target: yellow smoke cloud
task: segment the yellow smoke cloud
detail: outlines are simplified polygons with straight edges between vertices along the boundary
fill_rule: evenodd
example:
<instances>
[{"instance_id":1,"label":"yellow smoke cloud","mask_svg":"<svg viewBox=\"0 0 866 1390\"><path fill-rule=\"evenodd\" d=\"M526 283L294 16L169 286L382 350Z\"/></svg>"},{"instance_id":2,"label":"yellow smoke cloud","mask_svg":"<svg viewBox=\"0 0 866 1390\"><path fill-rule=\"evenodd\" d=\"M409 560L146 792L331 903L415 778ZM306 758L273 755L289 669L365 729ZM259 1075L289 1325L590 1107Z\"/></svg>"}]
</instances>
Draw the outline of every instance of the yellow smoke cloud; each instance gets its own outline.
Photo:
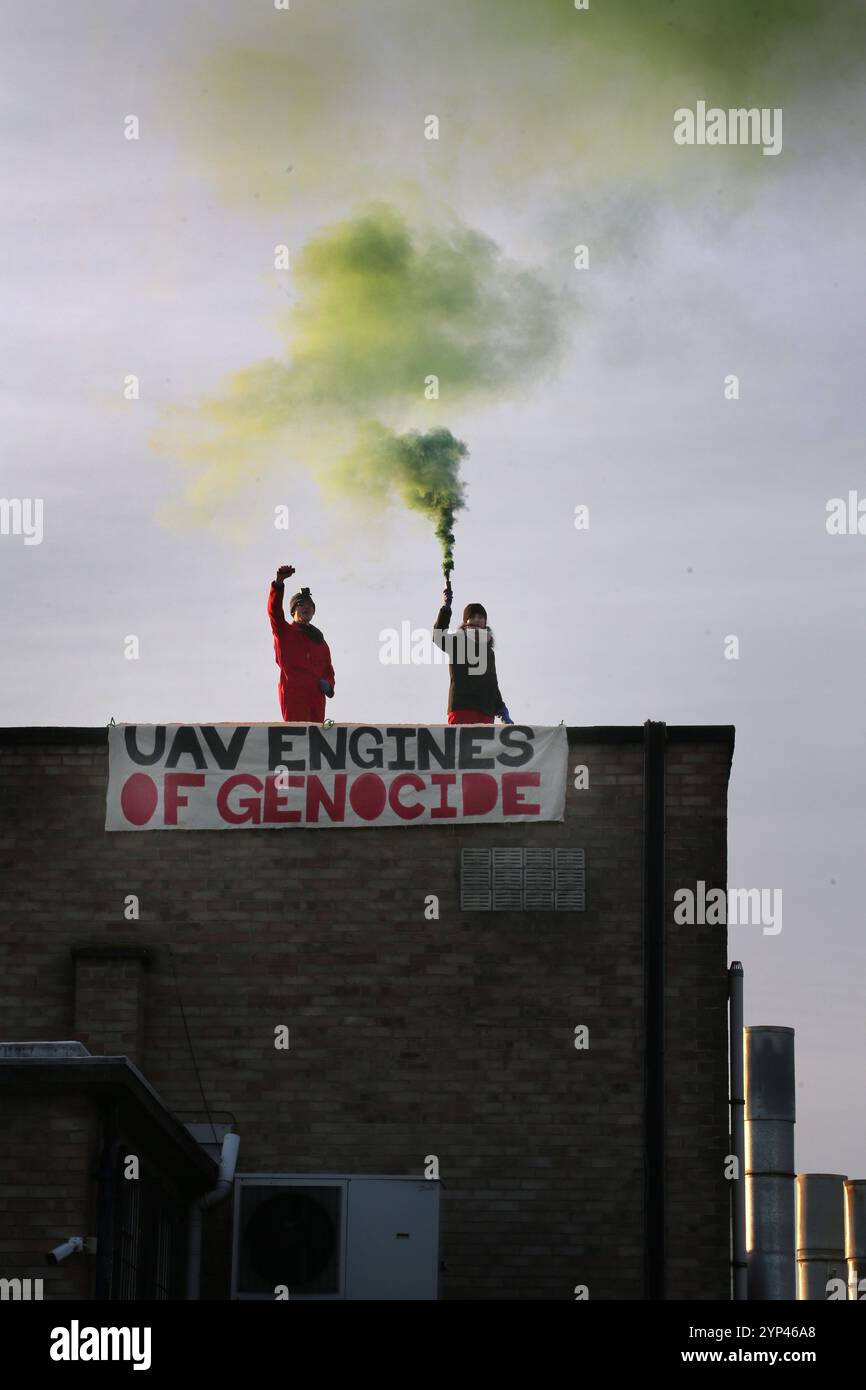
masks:
<instances>
[{"instance_id":1,"label":"yellow smoke cloud","mask_svg":"<svg viewBox=\"0 0 866 1390\"><path fill-rule=\"evenodd\" d=\"M194 410L175 411L155 443L191 470L183 506L195 520L209 520L251 473L287 457L334 480L346 477L338 462L352 444L370 453L356 427L380 416L386 429L439 424L439 413L496 399L503 391L520 391L556 361L565 340L561 299L534 273L505 258L492 240L457 222L445 229L412 228L394 208L377 204L321 232L298 254L295 273L298 307L278 315L285 357L264 360L232 374L219 393ZM395 463L405 455L399 449L376 447L371 456Z\"/></svg>"}]
</instances>

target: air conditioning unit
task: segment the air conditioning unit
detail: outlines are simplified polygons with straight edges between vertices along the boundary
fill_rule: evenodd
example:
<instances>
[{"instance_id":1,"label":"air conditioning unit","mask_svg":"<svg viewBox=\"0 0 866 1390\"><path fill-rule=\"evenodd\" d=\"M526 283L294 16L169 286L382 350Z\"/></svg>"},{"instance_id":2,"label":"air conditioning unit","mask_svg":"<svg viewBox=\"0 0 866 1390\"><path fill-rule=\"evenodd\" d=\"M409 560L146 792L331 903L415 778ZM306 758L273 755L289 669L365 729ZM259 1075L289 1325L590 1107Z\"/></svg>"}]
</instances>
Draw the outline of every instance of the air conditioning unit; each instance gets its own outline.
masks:
<instances>
[{"instance_id":1,"label":"air conditioning unit","mask_svg":"<svg viewBox=\"0 0 866 1390\"><path fill-rule=\"evenodd\" d=\"M239 1300L390 1300L434 1300L438 1298L439 1244L439 1181L407 1177L354 1175L240 1175L235 1178L232 1274L232 1298Z\"/></svg>"}]
</instances>

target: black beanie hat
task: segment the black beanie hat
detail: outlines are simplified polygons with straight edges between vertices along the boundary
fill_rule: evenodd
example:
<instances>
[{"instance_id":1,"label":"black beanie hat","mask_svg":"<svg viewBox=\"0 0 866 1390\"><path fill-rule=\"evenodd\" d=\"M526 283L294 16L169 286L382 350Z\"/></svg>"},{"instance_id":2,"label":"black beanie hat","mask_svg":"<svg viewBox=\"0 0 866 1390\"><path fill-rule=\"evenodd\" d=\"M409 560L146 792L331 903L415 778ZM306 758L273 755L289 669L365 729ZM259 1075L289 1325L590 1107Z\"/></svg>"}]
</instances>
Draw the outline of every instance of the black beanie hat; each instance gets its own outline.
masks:
<instances>
[{"instance_id":1,"label":"black beanie hat","mask_svg":"<svg viewBox=\"0 0 866 1390\"><path fill-rule=\"evenodd\" d=\"M304 601L310 603L315 609L315 604L310 592L309 588L305 587L291 596L290 603L290 613L294 614L295 608L300 602Z\"/></svg>"},{"instance_id":2,"label":"black beanie hat","mask_svg":"<svg viewBox=\"0 0 866 1390\"><path fill-rule=\"evenodd\" d=\"M466 623L471 617L481 613L487 620L487 612L483 605L479 603L470 603L465 606L463 617L463 622Z\"/></svg>"}]
</instances>

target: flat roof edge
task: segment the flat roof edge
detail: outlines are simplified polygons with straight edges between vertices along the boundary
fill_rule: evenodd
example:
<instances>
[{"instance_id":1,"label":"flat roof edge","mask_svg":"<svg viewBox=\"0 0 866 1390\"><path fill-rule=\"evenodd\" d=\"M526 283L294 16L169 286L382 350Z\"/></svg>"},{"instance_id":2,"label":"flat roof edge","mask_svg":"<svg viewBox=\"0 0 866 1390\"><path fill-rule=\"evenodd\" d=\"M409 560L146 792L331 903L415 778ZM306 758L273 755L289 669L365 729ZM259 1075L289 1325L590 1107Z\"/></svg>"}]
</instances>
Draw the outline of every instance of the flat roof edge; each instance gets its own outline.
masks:
<instances>
[{"instance_id":1,"label":"flat roof edge","mask_svg":"<svg viewBox=\"0 0 866 1390\"><path fill-rule=\"evenodd\" d=\"M0 1059L0 1089L8 1092L19 1088L31 1095L40 1090L88 1090L100 1095L126 1094L186 1166L188 1171L196 1173L199 1180L213 1185L219 1167L164 1102L137 1067L124 1054Z\"/></svg>"},{"instance_id":2,"label":"flat roof edge","mask_svg":"<svg viewBox=\"0 0 866 1390\"><path fill-rule=\"evenodd\" d=\"M102 746L107 744L107 727L48 726L0 726L0 745L19 746L67 746L74 745ZM625 726L565 726L569 743L641 743L644 738L644 725ZM735 731L734 725L667 725L666 730L668 742L725 743L733 750Z\"/></svg>"}]
</instances>

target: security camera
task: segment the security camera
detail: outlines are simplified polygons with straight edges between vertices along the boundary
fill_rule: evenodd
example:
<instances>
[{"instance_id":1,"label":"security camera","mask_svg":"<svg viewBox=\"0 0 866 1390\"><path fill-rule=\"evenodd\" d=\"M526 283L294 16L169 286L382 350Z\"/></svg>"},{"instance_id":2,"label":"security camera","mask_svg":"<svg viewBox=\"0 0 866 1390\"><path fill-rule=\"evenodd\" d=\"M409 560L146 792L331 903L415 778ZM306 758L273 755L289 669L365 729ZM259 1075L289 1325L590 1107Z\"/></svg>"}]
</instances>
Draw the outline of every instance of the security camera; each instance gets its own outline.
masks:
<instances>
[{"instance_id":1,"label":"security camera","mask_svg":"<svg viewBox=\"0 0 866 1390\"><path fill-rule=\"evenodd\" d=\"M72 1254L80 1252L84 1247L84 1239L80 1237L71 1237L65 1242L52 1249L46 1256L46 1262L50 1265L56 1265Z\"/></svg>"}]
</instances>

